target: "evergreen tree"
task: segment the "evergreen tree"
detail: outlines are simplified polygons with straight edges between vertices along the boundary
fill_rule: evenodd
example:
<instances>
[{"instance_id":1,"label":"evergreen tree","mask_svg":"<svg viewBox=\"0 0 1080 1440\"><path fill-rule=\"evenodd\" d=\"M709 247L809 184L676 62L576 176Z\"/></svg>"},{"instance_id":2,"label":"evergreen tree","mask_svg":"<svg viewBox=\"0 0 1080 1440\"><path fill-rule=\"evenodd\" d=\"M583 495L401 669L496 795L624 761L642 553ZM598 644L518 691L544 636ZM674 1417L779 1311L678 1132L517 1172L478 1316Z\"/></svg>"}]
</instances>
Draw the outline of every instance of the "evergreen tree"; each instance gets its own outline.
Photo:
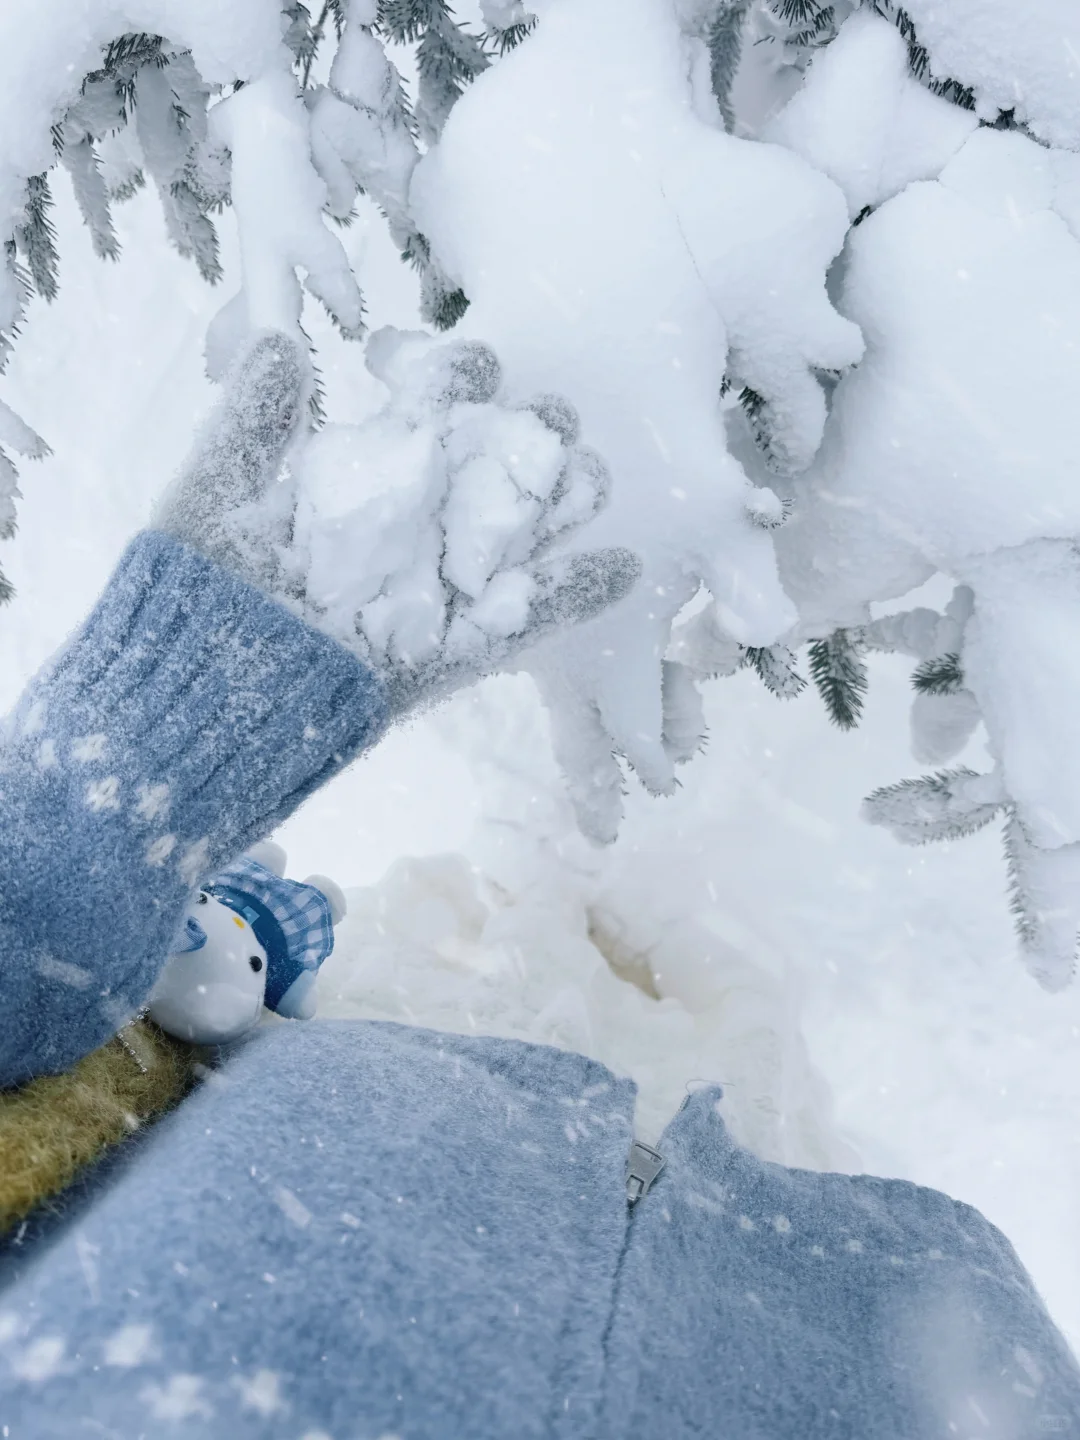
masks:
<instances>
[{"instance_id":1,"label":"evergreen tree","mask_svg":"<svg viewBox=\"0 0 1080 1440\"><path fill-rule=\"evenodd\" d=\"M395 43L415 45L419 78L416 113L422 137L429 143L436 141L447 116L462 92L490 64L481 41L456 22L447 0L380 0L378 22L381 30Z\"/></svg>"},{"instance_id":2,"label":"evergreen tree","mask_svg":"<svg viewBox=\"0 0 1080 1440\"><path fill-rule=\"evenodd\" d=\"M38 293L46 300L54 300L58 287L58 256L55 229L49 215L53 204L47 176L43 174L29 178L27 185L27 198L23 219L14 231L14 245L25 260L31 282Z\"/></svg>"},{"instance_id":3,"label":"evergreen tree","mask_svg":"<svg viewBox=\"0 0 1080 1440\"><path fill-rule=\"evenodd\" d=\"M159 36L133 33L120 36L104 48L102 65L84 77L78 97L52 129L54 153L68 174L96 253L105 259L117 260L120 249L112 222L111 203L128 198L144 183L147 172L158 189L169 234L180 253L193 258L204 278L213 283L221 277L217 237L209 214L228 201L227 158L207 148L206 112L211 90L201 82L188 52L171 47ZM25 300L32 291L51 302L59 290L59 263L48 175L43 173L27 179L25 207L6 246L8 269L17 279L21 299L6 328L0 326L0 369L7 360ZM17 474L8 456L0 449L0 538L13 533ZM30 458L48 453L43 442L8 413L8 426L0 428L0 443ZM10 597L10 586L0 571L0 600ZM125 133L132 120L135 134ZM122 133L127 145L116 143Z\"/></svg>"},{"instance_id":4,"label":"evergreen tree","mask_svg":"<svg viewBox=\"0 0 1080 1440\"><path fill-rule=\"evenodd\" d=\"M717 8L708 27L707 40L709 50L711 83L726 129L734 129L734 112L731 101L731 91L742 54L743 38L750 7L749 0L728 0Z\"/></svg>"},{"instance_id":5,"label":"evergreen tree","mask_svg":"<svg viewBox=\"0 0 1080 1440\"><path fill-rule=\"evenodd\" d=\"M874 8L880 13L892 20L907 44L909 65L912 75L927 86L932 92L966 109L974 109L974 94L972 88L949 77L938 74L932 65L930 53L925 45L920 41L916 26L907 10L893 0L874 0Z\"/></svg>"},{"instance_id":6,"label":"evergreen tree","mask_svg":"<svg viewBox=\"0 0 1080 1440\"><path fill-rule=\"evenodd\" d=\"M456 21L447 0L382 0L376 9L373 0L326 0L316 19L301 2L285 5L286 41L295 58L298 77L316 113L325 92L353 110L346 160L355 193L371 193L386 213L406 261L420 271L426 316L441 329L456 323L468 301L440 273L431 259L429 244L406 216L402 191L417 155L416 136L433 143L461 90L490 64L484 44L489 40L505 53L531 31L536 18L514 10L503 28L476 37ZM69 174L97 254L114 260L120 254L111 217L111 204L131 197L150 177L158 190L171 240L212 284L221 274L213 214L229 203L229 156L208 141L207 109L217 92L199 77L190 53L158 35L132 32L119 36L104 48L102 65L83 78L79 96L52 129L55 152ZM24 213L9 243L8 266L22 262L25 280L47 301L57 294L59 272L48 176L30 177ZM333 64L329 86L312 86L312 68L325 42L335 43L339 78L350 26L353 36L362 30L381 57L376 84L351 88L335 82ZM414 47L421 81L415 117L397 72L383 54L379 37ZM344 224L352 213L324 145L331 214ZM370 162L373 129L397 172L383 182ZM0 344L5 355L13 332L0 328Z\"/></svg>"},{"instance_id":7,"label":"evergreen tree","mask_svg":"<svg viewBox=\"0 0 1080 1440\"><path fill-rule=\"evenodd\" d=\"M964 679L959 655L953 652L947 654L930 658L921 662L912 674L912 684L914 689L922 694L939 695L950 695L958 693L964 687Z\"/></svg>"},{"instance_id":8,"label":"evergreen tree","mask_svg":"<svg viewBox=\"0 0 1080 1440\"><path fill-rule=\"evenodd\" d=\"M803 63L811 51L829 43L835 37L840 23L854 7L842 0L837 3L828 3L824 0L765 0L764 9L779 27L780 42Z\"/></svg>"},{"instance_id":9,"label":"evergreen tree","mask_svg":"<svg viewBox=\"0 0 1080 1440\"><path fill-rule=\"evenodd\" d=\"M914 757L932 772L876 791L866 802L867 817L911 841L958 837L1003 815L1022 943L1044 969L1073 946L1044 918L1070 886L1065 845L1039 826L1036 806L1009 790L1007 760L985 777L954 764L978 723L986 684L971 637L972 589L961 585L942 615L922 608L870 622L869 601L897 595L901 585L783 627L734 615L745 596L779 589L772 563L804 522L815 474L806 471L825 432L835 452L843 405L828 410L857 355L838 315L850 267L889 206L917 180L932 186L976 124L1016 132L1000 140L1041 146L1062 235L1076 232L1072 152L1080 148L1080 123L1068 94L1038 108L1053 69L1009 90L1005 82L1025 56L994 56L1006 0L962 0L969 28L986 18L975 48L939 44L941 12L922 0L653 0L652 10L609 0L607 36L660 14L681 57L679 103L664 112L673 128L694 116L687 154L709 156L710 214L694 212L691 186L658 148L636 211L673 239L670 270L689 261L697 306L720 323L701 346L727 344L706 387L712 398L722 372L721 415L754 490L739 499L737 465L714 477L724 503L701 502L703 533L683 542L637 615L646 654L638 672L653 689L621 724L589 688L602 664L578 660L574 683L547 678L577 729L581 806L608 807L592 833L614 834L623 777L610 752L621 754L655 790L670 788L673 763L683 763L705 740L700 681L748 668L779 698L799 694L807 667L832 723L850 730L862 715L872 651L901 653L912 660ZM445 127L450 110L497 59L526 43L550 58L543 24L522 0L482 0L483 29L462 24L448 0L286 0L281 28L296 77L293 93L274 28L268 43L279 59L248 62L224 44L212 70L201 59L214 40L195 13L147 0L142 30L116 35L84 75L87 53L35 112L43 143L11 180L0 289L0 366L7 359L32 293L51 301L61 278L49 169L63 166L98 256L118 257L114 206L152 182L173 244L211 284L222 276L215 217L226 205L298 311L301 283L324 304L346 337L363 333L363 301L338 236L364 194L382 211L400 255L418 271L423 320L440 330L454 326L469 305L467 274L446 274L438 251L468 272L464 250L423 232L409 202L413 171L424 152L436 163L465 125ZM888 41L898 77L890 116L836 138L832 152L796 162L822 182L795 221L766 174L774 146L746 146L743 135L775 138L767 120L738 112L771 63L777 91L760 108L780 110L793 89L807 95L852 37L871 27ZM12 457L44 454L44 444L6 408L0 410L0 536L12 533L17 479ZM215 321L209 347L217 373L244 335L246 294ZM859 173L898 176L844 212L847 151L865 143L878 152L857 158ZM277 128L282 186L250 164L253 137L269 116ZM573 202L584 212L608 183L621 133ZM399 45L412 48L419 80L413 103L391 58ZM618 301L624 314L664 290L643 264L638 288ZM540 276L573 332L574 295ZM690 622L671 624L697 585L710 592ZM686 494L665 453L652 482ZM257 27L259 7L238 1L230 20ZM226 140L221 114L240 116L240 145ZM931 143L938 127L960 138L938 156ZM709 414L700 428L723 448L717 416ZM617 278L617 248L607 236L606 276ZM839 98L866 107L873 99L854 85ZM288 195L288 225L266 206ZM781 234L782 259L756 263ZM517 153L518 176L527 190L530 156ZM606 51L597 45L589 57L600 81ZM635 541L662 550L669 537L643 534ZM636 350L644 367L667 341ZM988 173L975 167L964 183L974 192ZM582 0L578 19L597 10L604 0ZM668 315L656 316L656 337L670 335ZM797 272L803 285L776 298ZM798 136L780 142L801 156ZM573 371L587 389L587 365ZM476 170L489 162L480 142Z\"/></svg>"},{"instance_id":10,"label":"evergreen tree","mask_svg":"<svg viewBox=\"0 0 1080 1440\"><path fill-rule=\"evenodd\" d=\"M449 329L462 315L468 303L462 291L446 278L431 256L430 245L414 223L408 208L408 185L418 157L418 128L399 75L379 40L375 19L358 4L341 11L338 45L326 85L308 89L314 158L330 192L330 213L342 223L349 223L357 194L368 194L383 212L403 259L419 272L421 287L421 312L424 319L438 329ZM313 39L300 49L304 75L310 78L310 57L319 40Z\"/></svg>"},{"instance_id":11,"label":"evergreen tree","mask_svg":"<svg viewBox=\"0 0 1080 1440\"><path fill-rule=\"evenodd\" d=\"M459 24L444 0L325 0L316 16L299 0L284 5L285 39L312 114L312 156L329 192L328 213L341 224L349 223L357 194L368 194L383 211L404 261L419 272L423 318L440 330L454 326L469 304L461 288L445 276L407 210L408 181L419 154L417 140L433 144L461 90L489 65L488 48L505 54L530 32L536 19L515 5L491 13L506 20L478 37ZM101 64L83 77L78 93L52 127L53 154L67 172L97 255L114 261L120 253L111 210L152 180L161 203L170 240L210 284L222 277L214 215L230 202L230 154L209 135L208 111L223 89L203 82L189 50L159 34L129 31L103 47ZM58 292L60 270L48 173L28 177L24 208L5 244L6 303L0 303L0 371L10 353L27 299L32 292L51 302ZM385 56L384 39L414 48L421 84L414 114L396 69ZM18 474L8 454L0 448L0 539L14 530ZM0 445L27 456L46 453L43 441L12 421L0 431ZM313 81L315 63L328 46L335 47L327 85ZM0 570L0 602L11 592Z\"/></svg>"}]
</instances>

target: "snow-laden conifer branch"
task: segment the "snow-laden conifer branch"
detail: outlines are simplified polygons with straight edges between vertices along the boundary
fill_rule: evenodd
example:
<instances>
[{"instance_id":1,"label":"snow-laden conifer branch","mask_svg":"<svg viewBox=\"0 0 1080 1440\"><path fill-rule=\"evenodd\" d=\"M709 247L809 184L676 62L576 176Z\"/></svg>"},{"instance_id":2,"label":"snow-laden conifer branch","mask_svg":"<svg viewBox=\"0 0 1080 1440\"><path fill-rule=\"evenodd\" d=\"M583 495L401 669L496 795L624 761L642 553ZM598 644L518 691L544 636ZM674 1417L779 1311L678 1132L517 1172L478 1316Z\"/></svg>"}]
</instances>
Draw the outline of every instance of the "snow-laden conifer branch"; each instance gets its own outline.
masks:
<instances>
[{"instance_id":1,"label":"snow-laden conifer branch","mask_svg":"<svg viewBox=\"0 0 1080 1440\"><path fill-rule=\"evenodd\" d=\"M914 845L959 838L974 833L992 821L1009 803L998 774L982 775L964 766L877 789L863 801L863 816L869 823L887 828L899 841Z\"/></svg>"},{"instance_id":2,"label":"snow-laden conifer branch","mask_svg":"<svg viewBox=\"0 0 1080 1440\"><path fill-rule=\"evenodd\" d=\"M415 43L419 82L416 111L422 134L429 143L436 140L450 111L463 91L490 64L481 39L456 22L447 0L380 0L378 14L379 27L396 43Z\"/></svg>"},{"instance_id":3,"label":"snow-laden conifer branch","mask_svg":"<svg viewBox=\"0 0 1080 1440\"><path fill-rule=\"evenodd\" d=\"M934 93L967 110L975 110L975 99L972 87L949 77L943 78L933 72L929 49L919 38L918 32L909 10L891 0L872 0L874 10L892 21L907 46L908 62L912 75Z\"/></svg>"},{"instance_id":4,"label":"snow-laden conifer branch","mask_svg":"<svg viewBox=\"0 0 1080 1440\"><path fill-rule=\"evenodd\" d=\"M959 654L952 652L922 661L916 668L912 675L913 688L921 694L936 695L954 695L964 687L964 677Z\"/></svg>"},{"instance_id":5,"label":"snow-laden conifer branch","mask_svg":"<svg viewBox=\"0 0 1080 1440\"><path fill-rule=\"evenodd\" d=\"M671 791L675 768L702 730L692 687L707 673L730 673L741 666L744 649L781 645L794 619L773 571L774 528L784 517L783 498L753 485L727 451L717 398L726 372L764 398L772 460L787 472L808 464L820 440L827 406L818 375L843 369L859 357L860 338L828 305L823 278L848 226L837 192L775 147L752 145L723 133L712 93L706 37L717 3L586 0L581 4L544 6L534 33L459 99L434 150L417 170L409 199L435 255L472 301L462 325L492 342L523 385L568 392L613 474L612 504L596 524L597 536L632 548L646 560L642 585L612 615L531 653L528 664L551 703L556 744L567 766L582 825L595 838L609 838L617 829L623 780L615 754L624 756L651 790ZM700 616L672 635L672 621L700 585L709 593ZM561 105L554 116L548 98L558 89Z\"/></svg>"},{"instance_id":6,"label":"snow-laden conifer branch","mask_svg":"<svg viewBox=\"0 0 1080 1440\"><path fill-rule=\"evenodd\" d=\"M22 222L16 226L13 239L17 250L23 257L34 288L46 300L54 300L58 289L58 265L57 236L50 214L53 202L46 174L29 177L27 181L27 195Z\"/></svg>"},{"instance_id":7,"label":"snow-laden conifer branch","mask_svg":"<svg viewBox=\"0 0 1080 1440\"><path fill-rule=\"evenodd\" d=\"M241 80L250 91L289 74L291 57L283 42L277 0L247 0L232 7L227 26L211 0L139 0L134 6L110 0L88 7L66 0L46 0L9 33L0 60L0 94L10 97L3 117L3 152L0 156L0 236L6 237L6 269L0 277L0 360L6 359L21 323L31 286L47 299L56 294L60 264L49 219L48 169L58 160L65 166L98 254L115 259L118 251L110 204L150 177L158 188L170 236L182 253L191 255L209 281L221 275L210 212L224 203L238 178L251 192L254 175L229 173L230 159L214 142L207 125L210 101ZM302 196L297 231L275 278L246 271L246 300L262 311L275 310L265 291L297 284L295 267L304 267L309 284L337 302L345 321L358 317L359 296L343 253L331 237L316 239L323 197L306 142L294 152L301 170L291 200ZM14 469L4 456L0 487L6 529L13 523ZM273 157L260 156L253 167L273 170ZM229 107L233 100L216 98L215 111Z\"/></svg>"},{"instance_id":8,"label":"snow-laden conifer branch","mask_svg":"<svg viewBox=\"0 0 1080 1440\"><path fill-rule=\"evenodd\" d=\"M735 117L731 102L731 92L742 54L745 34L751 11L754 7L753 0L676 0L681 25L685 33L703 45L707 52L708 70L712 92L725 130L734 130Z\"/></svg>"},{"instance_id":9,"label":"snow-laden conifer branch","mask_svg":"<svg viewBox=\"0 0 1080 1440\"><path fill-rule=\"evenodd\" d=\"M502 57L518 45L532 33L538 22L535 14L527 9L521 0L481 0L481 10L486 28L484 36L484 44Z\"/></svg>"},{"instance_id":10,"label":"snow-laden conifer branch","mask_svg":"<svg viewBox=\"0 0 1080 1440\"><path fill-rule=\"evenodd\" d=\"M1080 179L1074 54L1080 53L1080 13L1070 4L1039 0L1019 27L1006 0L908 0L904 7L864 6L817 56L802 87L766 132L832 176L844 190L851 217L867 216L849 235L842 284L843 308L872 338L866 359L836 384L824 445L798 486L792 520L775 535L782 576L809 633L859 629L867 649L894 649L917 660L911 735L916 756L936 766L958 754L982 721L1009 813L1011 865L1026 916L1021 943L1033 971L1052 986L1071 971L1075 946L1076 847L1080 842L1080 769L1071 723L1079 682L1071 638L1080 622L1080 570L1073 459L1080 441L1072 395L1080 381ZM961 579L949 615L929 618L920 610L867 623L869 604L898 598L937 573ZM940 803L937 781L916 795ZM1053 336L1035 317L1054 315Z\"/></svg>"},{"instance_id":11,"label":"snow-laden conifer branch","mask_svg":"<svg viewBox=\"0 0 1080 1440\"><path fill-rule=\"evenodd\" d=\"M403 257L419 271L425 318L444 329L462 316L468 300L432 260L430 245L410 217L406 194L417 159L416 122L378 33L413 39L419 50L422 122L433 139L462 87L489 65L482 42L458 25L443 0L388 0L379 16L374 0L327 0L315 18L302 2L279 6L279 0L239 0L225 16L208 0L138 0L133 6L105 0L88 9L69 0L48 0L27 16L0 59L3 93L19 97L18 110L5 115L0 163L0 237L7 237L0 281L0 369L16 337L30 292L53 299L61 277L47 172L58 160L67 171L97 254L114 260L120 254L111 208L152 180L160 198L170 239L211 284L223 276L213 215L228 203L236 210L244 269L241 291L213 329L211 367L218 374L246 331L266 325L297 327L303 287L322 302L344 336L359 337L365 329L363 300L340 243L326 225L324 212L345 223L358 193L369 193L383 210ZM5 455L0 458L0 503L8 530L14 522L15 469ZM327 85L310 84L315 56L326 43L336 46Z\"/></svg>"},{"instance_id":12,"label":"snow-laden conifer branch","mask_svg":"<svg viewBox=\"0 0 1080 1440\"><path fill-rule=\"evenodd\" d=\"M809 649L809 666L812 678L824 703L830 720L842 730L856 727L862 711L868 680L867 669L861 657L861 644L845 630L839 629L826 638L811 642Z\"/></svg>"},{"instance_id":13,"label":"snow-laden conifer branch","mask_svg":"<svg viewBox=\"0 0 1080 1440\"><path fill-rule=\"evenodd\" d=\"M744 663L755 671L767 689L779 698L787 699L796 697L805 689L806 681L798 671L795 655L786 645L776 645L768 647L747 647L744 652Z\"/></svg>"},{"instance_id":14,"label":"snow-laden conifer branch","mask_svg":"<svg viewBox=\"0 0 1080 1440\"><path fill-rule=\"evenodd\" d=\"M329 212L342 221L350 215L358 192L367 193L383 212L403 259L416 269L421 281L421 317L438 329L449 329L460 319L468 304L462 289L447 278L432 258L430 244L413 221L408 204L409 185L419 157L417 127L399 76L379 40L369 11L355 3L348 12L327 83L308 94L313 155L328 188ZM397 17L402 39L422 37L427 31L419 14L402 7ZM383 20L389 34L396 36L388 18Z\"/></svg>"},{"instance_id":15,"label":"snow-laden conifer branch","mask_svg":"<svg viewBox=\"0 0 1080 1440\"><path fill-rule=\"evenodd\" d=\"M1079 617L1076 394L1080 378L1080 110L1070 56L1080 52L1080 14L1070 0L1033 0L1020 26L1011 0L880 0L535 0L484 0L484 31L461 25L444 0L337 0L309 9L298 0L239 0L225 12L211 0L43 0L0 58L0 71L32 78L7 126L0 164L0 348L9 349L30 292L55 293L59 263L49 217L49 169L67 168L100 254L116 253L110 207L148 181L158 188L174 242L215 278L215 211L234 205L243 257L242 291L213 325L208 350L216 370L254 325L297 326L305 285L350 336L363 331L363 303L332 224L347 221L361 190L383 210L401 254L419 269L425 320L494 344L521 394L567 392L614 477L594 538L641 554L645 579L616 610L527 657L546 698L583 827L597 839L616 833L626 761L653 792L670 792L679 765L703 742L700 684L748 665L780 696L799 688L793 649L814 635L811 667L840 725L857 719L865 681L864 652L895 651L913 660L912 748L934 782L903 798L973 825L969 780L948 769L982 721L1017 832L1015 868L1038 918L1043 973L1072 959L1073 931L1045 917L1069 911L1072 848L1080 843L1080 768L1069 722L1080 686L1071 657ZM922 608L871 620L871 604L894 601L938 573L961 581L944 615ZM415 114L383 44L390 36L417 48L421 81ZM0 525L13 524L14 468L0 460ZM754 112L754 86L776 86ZM921 810L908 828L934 829ZM717 404L726 385L743 401ZM691 597L699 612L676 622Z\"/></svg>"},{"instance_id":16,"label":"snow-laden conifer branch","mask_svg":"<svg viewBox=\"0 0 1080 1440\"><path fill-rule=\"evenodd\" d=\"M785 43L797 50L801 50L826 44L835 37L838 22L848 7L820 0L766 0L767 7L786 28Z\"/></svg>"},{"instance_id":17,"label":"snow-laden conifer branch","mask_svg":"<svg viewBox=\"0 0 1080 1440\"><path fill-rule=\"evenodd\" d=\"M1021 818L1013 812L1004 828L1004 845L1009 885L1009 899L1022 954L1032 974L1048 990L1057 991L1067 986L1075 973L1080 935L1080 846L1073 844L1047 850L1034 844Z\"/></svg>"}]
</instances>

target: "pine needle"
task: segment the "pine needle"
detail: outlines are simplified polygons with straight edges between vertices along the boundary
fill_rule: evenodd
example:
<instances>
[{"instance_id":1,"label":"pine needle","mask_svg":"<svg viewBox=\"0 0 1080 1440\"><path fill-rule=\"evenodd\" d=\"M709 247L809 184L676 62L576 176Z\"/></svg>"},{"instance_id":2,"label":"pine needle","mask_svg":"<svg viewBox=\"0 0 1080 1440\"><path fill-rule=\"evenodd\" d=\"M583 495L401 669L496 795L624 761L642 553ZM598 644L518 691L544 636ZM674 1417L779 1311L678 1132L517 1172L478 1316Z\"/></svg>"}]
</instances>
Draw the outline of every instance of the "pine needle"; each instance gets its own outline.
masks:
<instances>
[{"instance_id":1,"label":"pine needle","mask_svg":"<svg viewBox=\"0 0 1080 1440\"><path fill-rule=\"evenodd\" d=\"M964 677L959 654L954 652L926 659L918 665L912 675L912 685L919 693L935 695L949 695L958 693L964 686Z\"/></svg>"},{"instance_id":2,"label":"pine needle","mask_svg":"<svg viewBox=\"0 0 1080 1440\"><path fill-rule=\"evenodd\" d=\"M807 683L796 667L794 655L788 647L781 645L767 647L746 647L743 657L743 664L755 670L765 687L780 699L793 698L802 692Z\"/></svg>"},{"instance_id":3,"label":"pine needle","mask_svg":"<svg viewBox=\"0 0 1080 1440\"><path fill-rule=\"evenodd\" d=\"M860 656L860 649L847 631L840 628L826 639L812 642L809 647L809 666L812 678L824 702L830 718L840 729L852 729L859 723L868 684L868 671Z\"/></svg>"},{"instance_id":4,"label":"pine needle","mask_svg":"<svg viewBox=\"0 0 1080 1440\"><path fill-rule=\"evenodd\" d=\"M965 837L985 827L1008 805L1007 798L987 786L991 778L964 767L943 771L879 788L863 801L862 816L869 823L890 829L895 838L906 844L917 845Z\"/></svg>"}]
</instances>

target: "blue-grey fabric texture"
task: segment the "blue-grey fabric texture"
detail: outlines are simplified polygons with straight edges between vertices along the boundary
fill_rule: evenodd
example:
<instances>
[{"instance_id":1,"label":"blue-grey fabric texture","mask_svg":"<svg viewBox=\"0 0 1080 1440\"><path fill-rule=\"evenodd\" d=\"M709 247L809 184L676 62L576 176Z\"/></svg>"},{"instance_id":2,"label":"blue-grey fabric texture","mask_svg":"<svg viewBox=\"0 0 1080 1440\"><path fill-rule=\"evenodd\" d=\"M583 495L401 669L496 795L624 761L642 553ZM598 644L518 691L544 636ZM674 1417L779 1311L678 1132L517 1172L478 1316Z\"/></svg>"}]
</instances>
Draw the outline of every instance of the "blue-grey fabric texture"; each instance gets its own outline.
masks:
<instances>
[{"instance_id":1,"label":"blue-grey fabric texture","mask_svg":"<svg viewBox=\"0 0 1080 1440\"><path fill-rule=\"evenodd\" d=\"M761 1162L731 1143L711 1089L694 1094L661 1140L668 1167L632 1212L625 1201L624 1167L631 1134L634 1088L584 1057L513 1041L456 1037L374 1022L279 1023L259 1033L144 1143L130 1167L0 1298L0 1417L14 1440L67 1440L76 1435L284 1440L316 1435L338 1440L627 1440L645 1434L672 1440L948 1440L953 1435L1013 1440L1080 1434L1080 1374L1006 1241L973 1210L910 1184L788 1170Z\"/></svg>"},{"instance_id":2,"label":"blue-grey fabric texture","mask_svg":"<svg viewBox=\"0 0 1080 1440\"><path fill-rule=\"evenodd\" d=\"M601 1440L641 1435L738 1437L743 1440L1031 1440L1051 1434L1080 1438L1080 1371L1006 1238L971 1207L905 1181L801 1171L761 1161L735 1144L718 1115L719 1090L693 1094L660 1143L668 1165L655 1187L636 1209L613 1312Z\"/></svg>"},{"instance_id":3,"label":"blue-grey fabric texture","mask_svg":"<svg viewBox=\"0 0 1080 1440\"><path fill-rule=\"evenodd\" d=\"M82 1186L81 1207L25 1255L14 1237L0 1266L0 1427L5 1440L160 1440L628 1440L639 1435L674 1440L1038 1440L1048 1434L1080 1437L1080 1373L1005 1239L973 1210L909 1184L787 1170L761 1162L731 1143L711 1089L693 1094L659 1143L668 1163L651 1191L630 1211L623 1174L632 1132L634 1087L585 1057L514 1041L457 1037L382 1023L272 1022L232 1053L168 1119ZM0 762L0 1083L64 1064L107 1035L152 984L191 888L264 833L381 731L385 712L378 680L359 662L263 596L172 540L146 534L128 551L97 610L16 711Z\"/></svg>"},{"instance_id":4,"label":"blue-grey fabric texture","mask_svg":"<svg viewBox=\"0 0 1080 1440\"><path fill-rule=\"evenodd\" d=\"M382 732L386 709L380 680L361 661L256 590L167 535L146 531L131 544L89 620L29 688L6 726L0 749L0 955L4 961L0 1013L0 1085L59 1070L107 1039L145 999L167 954L191 888L265 833Z\"/></svg>"},{"instance_id":5,"label":"blue-grey fabric texture","mask_svg":"<svg viewBox=\"0 0 1080 1440\"><path fill-rule=\"evenodd\" d=\"M595 1417L602 1379L604 1330L627 1216L622 1173L631 1138L632 1087L586 1058L508 1041L466 1039L389 1025L286 1021L265 1030L157 1130L132 1167L0 1302L0 1416L19 1440L91 1434L262 1437L324 1432L335 1440L573 1436Z\"/></svg>"}]
</instances>

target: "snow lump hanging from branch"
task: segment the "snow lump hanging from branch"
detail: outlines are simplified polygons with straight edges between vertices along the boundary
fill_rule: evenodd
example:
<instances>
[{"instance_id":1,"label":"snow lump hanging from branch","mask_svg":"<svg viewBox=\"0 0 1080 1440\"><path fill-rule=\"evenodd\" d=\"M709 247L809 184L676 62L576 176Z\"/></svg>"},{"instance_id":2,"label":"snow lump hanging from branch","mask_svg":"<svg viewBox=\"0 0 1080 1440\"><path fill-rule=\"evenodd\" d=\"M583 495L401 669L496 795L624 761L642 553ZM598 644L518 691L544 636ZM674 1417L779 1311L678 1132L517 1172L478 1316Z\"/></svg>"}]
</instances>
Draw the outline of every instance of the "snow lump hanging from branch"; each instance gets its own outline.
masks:
<instances>
[{"instance_id":1,"label":"snow lump hanging from branch","mask_svg":"<svg viewBox=\"0 0 1080 1440\"><path fill-rule=\"evenodd\" d=\"M842 371L862 354L860 335L827 301L824 277L848 226L840 190L787 151L734 139L697 116L688 44L670 7L643 0L553 0L540 7L537 31L460 99L438 145L421 163L412 188L414 210L439 259L471 297L466 327L492 342L518 384L568 393L614 476L612 503L594 527L595 543L620 543L643 554L647 571L638 592L612 614L546 646L528 662L552 705L556 739L585 829L598 838L610 838L619 823L622 776L612 751L624 755L650 789L667 793L674 783L673 731L687 729L688 689L661 679L673 618L701 584L707 587L719 629L739 645L770 646L787 632L796 617L776 575L771 531L761 525L755 490L725 447L719 397L725 376L761 396L763 433L775 468L792 472L810 463L822 435L826 404L817 373ZM665 690L682 712L664 714Z\"/></svg>"}]
</instances>

